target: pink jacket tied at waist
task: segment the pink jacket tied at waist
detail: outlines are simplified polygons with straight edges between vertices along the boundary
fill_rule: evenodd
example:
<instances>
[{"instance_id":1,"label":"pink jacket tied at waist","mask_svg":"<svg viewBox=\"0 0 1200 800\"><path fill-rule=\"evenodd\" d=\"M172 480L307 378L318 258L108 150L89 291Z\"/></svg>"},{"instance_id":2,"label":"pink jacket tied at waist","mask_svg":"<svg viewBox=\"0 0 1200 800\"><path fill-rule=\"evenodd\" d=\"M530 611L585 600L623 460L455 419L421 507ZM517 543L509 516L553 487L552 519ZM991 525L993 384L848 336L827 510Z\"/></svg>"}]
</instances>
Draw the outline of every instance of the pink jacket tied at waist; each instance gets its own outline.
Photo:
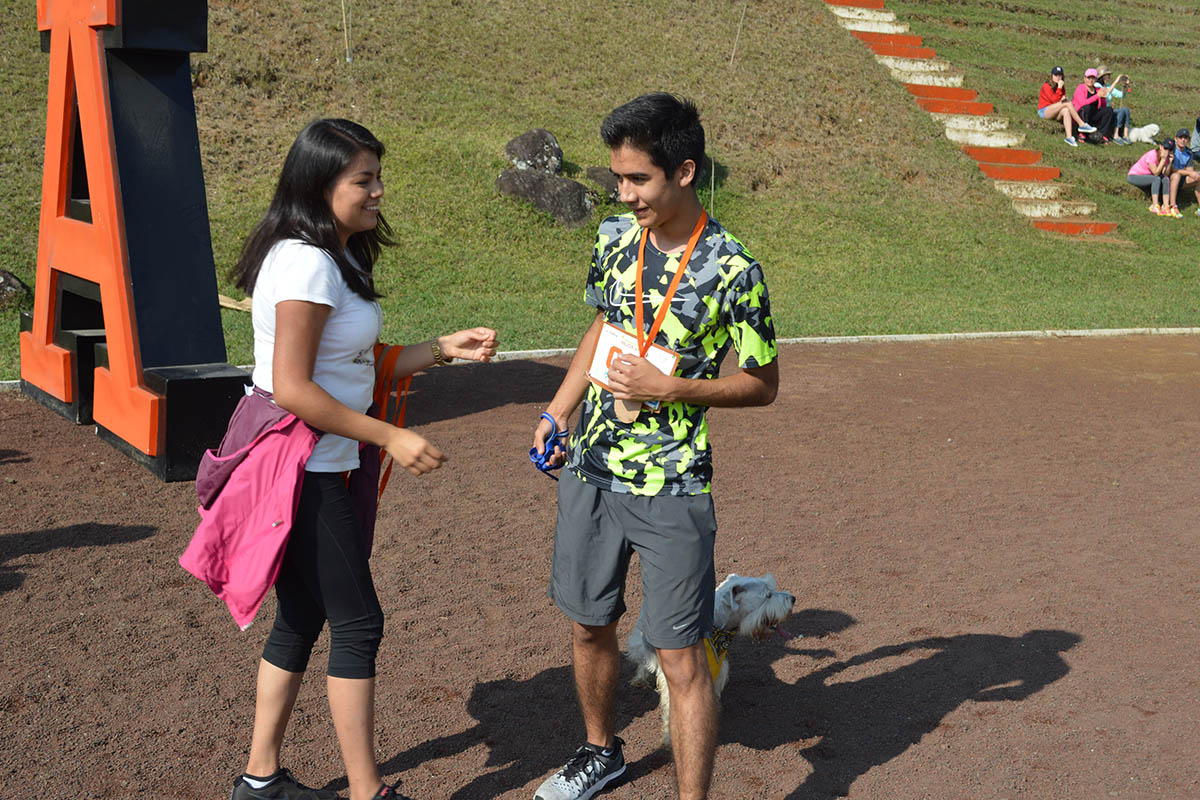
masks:
<instances>
[{"instance_id":1,"label":"pink jacket tied at waist","mask_svg":"<svg viewBox=\"0 0 1200 800\"><path fill-rule=\"evenodd\" d=\"M226 603L236 623L244 630L249 626L278 575L299 500L305 465L321 435L296 417L277 407L258 389L240 401L230 421L229 428L218 450L206 452L199 467L196 483L202 519L180 561L182 567L205 583Z\"/></svg>"},{"instance_id":2,"label":"pink jacket tied at waist","mask_svg":"<svg viewBox=\"0 0 1200 800\"><path fill-rule=\"evenodd\" d=\"M269 394L255 387L237 405L218 450L205 452L198 469L196 484L201 521L179 562L183 568L204 582L226 603L237 625L246 630L278 575L299 502L306 464L321 434L274 403ZM383 452L374 444L360 444L359 467L349 474L348 490L368 557L372 549L379 498L391 469L390 462L381 485ZM395 376L394 367L403 346L376 344L375 353L380 372L369 414L401 427L411 376Z\"/></svg>"}]
</instances>

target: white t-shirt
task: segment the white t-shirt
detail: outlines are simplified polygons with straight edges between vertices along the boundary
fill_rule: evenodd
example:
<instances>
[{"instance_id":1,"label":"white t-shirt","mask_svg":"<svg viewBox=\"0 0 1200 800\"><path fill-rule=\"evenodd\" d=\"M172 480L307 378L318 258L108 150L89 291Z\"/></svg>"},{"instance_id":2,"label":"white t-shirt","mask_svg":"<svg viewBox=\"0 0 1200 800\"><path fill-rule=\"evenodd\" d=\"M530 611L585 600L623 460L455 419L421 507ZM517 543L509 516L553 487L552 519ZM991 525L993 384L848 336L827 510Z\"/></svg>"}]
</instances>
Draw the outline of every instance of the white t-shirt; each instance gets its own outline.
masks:
<instances>
[{"instance_id":1,"label":"white t-shirt","mask_svg":"<svg viewBox=\"0 0 1200 800\"><path fill-rule=\"evenodd\" d=\"M366 412L371 404L375 380L374 347L379 338L382 322L381 310L377 302L365 300L349 288L333 260L325 251L298 240L283 240L274 245L262 263L255 285L252 302L255 367L253 373L253 384L268 392L273 392L272 372L277 304L289 300L301 300L326 305L332 309L324 327L314 365L313 380L339 402L360 413ZM311 472L340 472L357 468L359 464L357 441L326 433L319 441L305 468Z\"/></svg>"}]
</instances>

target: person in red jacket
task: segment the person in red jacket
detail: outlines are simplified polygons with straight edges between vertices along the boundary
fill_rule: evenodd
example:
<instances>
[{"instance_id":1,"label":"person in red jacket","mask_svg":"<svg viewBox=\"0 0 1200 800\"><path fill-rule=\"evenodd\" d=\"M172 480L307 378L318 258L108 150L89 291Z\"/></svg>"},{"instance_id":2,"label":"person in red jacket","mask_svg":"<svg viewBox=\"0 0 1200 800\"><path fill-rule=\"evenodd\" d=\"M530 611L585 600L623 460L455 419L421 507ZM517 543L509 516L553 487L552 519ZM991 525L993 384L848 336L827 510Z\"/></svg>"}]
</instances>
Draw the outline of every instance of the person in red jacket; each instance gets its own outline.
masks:
<instances>
[{"instance_id":1,"label":"person in red jacket","mask_svg":"<svg viewBox=\"0 0 1200 800\"><path fill-rule=\"evenodd\" d=\"M1056 66L1051 70L1050 79L1041 86L1038 102L1038 116L1050 120L1061 120L1066 134L1065 142L1072 147L1078 146L1074 133L1076 128L1082 133L1092 132L1096 129L1085 123L1071 103L1065 100L1065 89L1064 72L1062 66Z\"/></svg>"}]
</instances>

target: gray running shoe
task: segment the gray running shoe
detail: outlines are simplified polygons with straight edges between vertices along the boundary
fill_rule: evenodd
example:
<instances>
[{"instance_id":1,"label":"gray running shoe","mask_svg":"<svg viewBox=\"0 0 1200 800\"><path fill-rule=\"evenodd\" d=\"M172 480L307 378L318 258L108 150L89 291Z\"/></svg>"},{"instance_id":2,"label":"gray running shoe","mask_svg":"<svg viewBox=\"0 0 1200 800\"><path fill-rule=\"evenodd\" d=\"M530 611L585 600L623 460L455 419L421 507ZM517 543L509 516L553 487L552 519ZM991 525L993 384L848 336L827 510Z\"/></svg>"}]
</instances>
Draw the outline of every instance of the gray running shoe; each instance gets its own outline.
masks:
<instances>
[{"instance_id":1,"label":"gray running shoe","mask_svg":"<svg viewBox=\"0 0 1200 800\"><path fill-rule=\"evenodd\" d=\"M262 789L253 788L242 775L236 779L229 800L340 800L340 796L332 790L310 788L299 783L288 769L282 767Z\"/></svg>"},{"instance_id":2,"label":"gray running shoe","mask_svg":"<svg viewBox=\"0 0 1200 800\"><path fill-rule=\"evenodd\" d=\"M589 743L579 748L566 765L543 783L536 792L534 800L588 800L625 772L626 768L622 750L623 741L618 737L614 737L613 754L607 757L602 754L601 749Z\"/></svg>"}]
</instances>

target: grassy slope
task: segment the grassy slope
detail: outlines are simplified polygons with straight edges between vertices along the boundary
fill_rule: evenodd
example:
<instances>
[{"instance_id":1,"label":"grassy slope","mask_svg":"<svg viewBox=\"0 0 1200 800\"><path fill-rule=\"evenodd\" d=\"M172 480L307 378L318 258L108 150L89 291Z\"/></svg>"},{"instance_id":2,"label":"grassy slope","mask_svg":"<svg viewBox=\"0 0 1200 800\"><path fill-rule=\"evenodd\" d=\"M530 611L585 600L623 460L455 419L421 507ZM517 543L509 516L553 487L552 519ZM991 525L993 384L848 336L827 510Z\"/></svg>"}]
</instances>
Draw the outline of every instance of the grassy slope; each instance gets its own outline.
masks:
<instances>
[{"instance_id":1,"label":"grassy slope","mask_svg":"<svg viewBox=\"0 0 1200 800\"><path fill-rule=\"evenodd\" d=\"M715 213L766 265L780 335L1197 324L1194 254L1198 221L1149 220L1140 199L1123 187L1125 167L1138 154L1131 148L1064 152L1046 126L1030 120L1030 98L1052 60L1078 72L1095 49L1116 69L1136 60L1135 122L1185 105L1188 88L1178 67L1197 31L1164 34L1160 18L1137 0L1111 0L1099 21L1095 4L1069 3L1062 20L1028 5L976 2L890 3L1004 113L1079 187L1078 194L1099 201L1101 218L1121 220L1123 244L1069 241L1039 233L1010 211L1006 202L856 40L837 26L818 0L655 2L653 18L636 20L645 3L519 3L509 0L353 1L353 64L344 63L340 5L314 0L210 1L210 48L192 59L214 243L224 292L235 294L223 277L244 235L264 207L285 149L300 126L318 115L348 116L363 122L388 144L386 212L404 243L379 264L387 315L385 338L401 341L480 322L499 328L506 348L573 345L588 313L579 299L592 231L564 229L530 208L495 195L505 141L535 125L555 132L573 170L607 161L595 131L605 111L644 90L667 88L698 100L722 179L715 191ZM38 52L31 5L23 0L0 0L4 172L0 180L0 265L32 283L44 101L45 57ZM224 311L231 362L249 361L248 316ZM1108 29L1070 51L1039 30ZM0 337L0 378L17 372L15 334ZM743 7L746 19L732 67L729 60ZM6 310L0 324L15 333L16 312ZM1183 9L1184 0L1154 6Z\"/></svg>"}]
</instances>

